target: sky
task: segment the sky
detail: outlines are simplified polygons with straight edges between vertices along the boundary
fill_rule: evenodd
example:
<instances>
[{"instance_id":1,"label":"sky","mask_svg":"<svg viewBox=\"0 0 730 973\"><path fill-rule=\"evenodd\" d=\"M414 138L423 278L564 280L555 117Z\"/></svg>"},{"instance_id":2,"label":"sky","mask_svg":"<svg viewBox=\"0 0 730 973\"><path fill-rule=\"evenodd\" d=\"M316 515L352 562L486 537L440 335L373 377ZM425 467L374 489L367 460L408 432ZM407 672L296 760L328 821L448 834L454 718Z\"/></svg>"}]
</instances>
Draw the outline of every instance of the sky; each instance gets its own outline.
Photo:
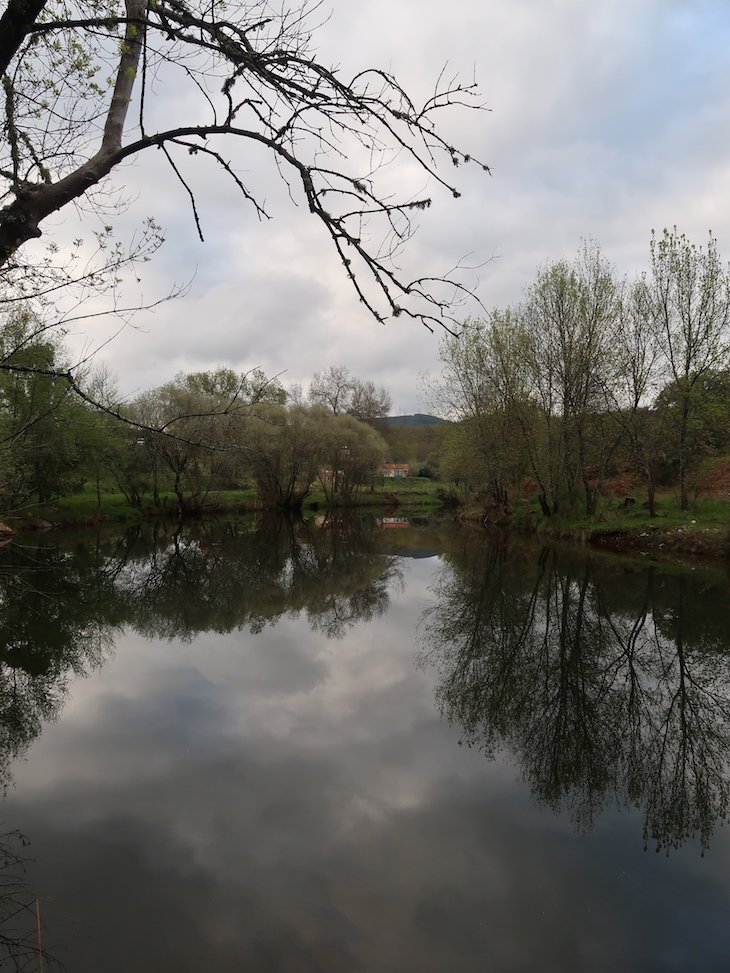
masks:
<instances>
[{"instance_id":1,"label":"sky","mask_svg":"<svg viewBox=\"0 0 730 973\"><path fill-rule=\"evenodd\" d=\"M712 229L723 255L730 257L730 10L725 0L611 0L599 5L579 0L362 0L356 5L332 2L330 17L313 39L320 60L348 74L371 65L391 70L417 101L427 98L442 67L479 84L484 111L455 110L444 115L444 132L459 146L490 165L491 176L471 167L443 171L463 193L457 201L406 166L396 172L406 194L434 194L404 260L422 274L441 275L463 260L476 269L466 278L486 310L517 302L539 268L548 261L573 257L584 239L596 240L619 274L632 275L647 267L651 230L674 225L701 244ZM418 375L439 373L439 335L403 317L379 324L362 309L317 221L290 201L268 161L240 159L269 203L272 220L263 223L211 167L189 168L206 242L199 242L187 198L158 153L146 153L115 176L131 202L121 221L126 233L145 215L154 215L166 231L166 244L142 273L141 297L149 302L165 294L174 282L189 284L186 296L144 313L95 356L114 373L127 397L169 380L179 371L196 371L225 365L241 371L256 367L306 389L314 372L342 363L357 377L385 385L393 396L393 414L430 410ZM152 97L160 118L185 108L181 95L161 77ZM108 333L97 324L73 329L67 340L73 352L102 344ZM464 316L482 313L477 302L458 310Z\"/></svg>"}]
</instances>

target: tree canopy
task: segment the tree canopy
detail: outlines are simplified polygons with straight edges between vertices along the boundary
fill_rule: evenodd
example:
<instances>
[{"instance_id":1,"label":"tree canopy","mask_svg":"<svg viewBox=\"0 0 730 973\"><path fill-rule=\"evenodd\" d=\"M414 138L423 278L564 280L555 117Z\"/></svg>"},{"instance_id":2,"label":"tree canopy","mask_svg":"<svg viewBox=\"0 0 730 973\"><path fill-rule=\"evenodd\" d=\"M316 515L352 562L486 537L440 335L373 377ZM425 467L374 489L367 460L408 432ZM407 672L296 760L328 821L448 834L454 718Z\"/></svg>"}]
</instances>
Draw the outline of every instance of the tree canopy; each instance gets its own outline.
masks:
<instances>
[{"instance_id":1,"label":"tree canopy","mask_svg":"<svg viewBox=\"0 0 730 973\"><path fill-rule=\"evenodd\" d=\"M445 336L441 347L442 375L433 392L435 405L459 421L446 438L445 471L487 494L495 504L508 505L510 493L533 489L546 516L574 507L582 491L587 515L594 516L604 481L619 467L644 479L650 515L656 516L655 487L662 468L678 478L681 509L689 508L689 473L702 457L726 448L730 362L730 270L721 258L713 235L704 247L691 242L675 228L652 236L649 270L631 280L618 278L596 243L584 244L573 261L557 260L541 268L519 304L493 312L489 320L465 322L459 337Z\"/></svg>"}]
</instances>

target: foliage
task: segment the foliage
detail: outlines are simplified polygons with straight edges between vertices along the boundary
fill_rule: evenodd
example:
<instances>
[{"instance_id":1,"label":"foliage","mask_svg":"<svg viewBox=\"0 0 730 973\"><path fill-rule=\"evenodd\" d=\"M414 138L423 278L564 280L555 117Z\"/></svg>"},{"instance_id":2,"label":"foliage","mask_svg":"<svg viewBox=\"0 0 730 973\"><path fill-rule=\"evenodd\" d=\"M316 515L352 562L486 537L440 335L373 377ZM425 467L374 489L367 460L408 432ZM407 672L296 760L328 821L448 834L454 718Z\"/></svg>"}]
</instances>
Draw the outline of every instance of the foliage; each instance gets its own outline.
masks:
<instances>
[{"instance_id":1,"label":"foliage","mask_svg":"<svg viewBox=\"0 0 730 973\"><path fill-rule=\"evenodd\" d=\"M665 378L672 386L671 402L675 420L672 424L676 446L682 508L686 510L689 504L688 476L693 444L698 439L696 416L706 398L706 376L711 372L727 368L730 362L730 271L720 258L716 242L711 233L705 248L692 243L675 228L671 231L665 229L660 239L653 235L651 246L651 273L648 280L651 320L661 356Z\"/></svg>"},{"instance_id":2,"label":"foliage","mask_svg":"<svg viewBox=\"0 0 730 973\"><path fill-rule=\"evenodd\" d=\"M299 508L311 490L320 465L320 453L316 447L320 431L318 412L298 405L288 410L280 405L256 406L248 421L245 434L251 473L260 498L266 506L277 508Z\"/></svg>"},{"instance_id":3,"label":"foliage","mask_svg":"<svg viewBox=\"0 0 730 973\"><path fill-rule=\"evenodd\" d=\"M318 477L327 501L350 502L356 491L372 478L387 449L385 442L375 430L351 416L321 416Z\"/></svg>"},{"instance_id":4,"label":"foliage","mask_svg":"<svg viewBox=\"0 0 730 973\"><path fill-rule=\"evenodd\" d=\"M286 400L286 393L278 379L268 377L259 367L244 373L237 373L226 366L210 371L176 375L175 383L190 392L207 396L217 409L227 409L231 411L259 402L266 402L282 405Z\"/></svg>"},{"instance_id":5,"label":"foliage","mask_svg":"<svg viewBox=\"0 0 730 973\"><path fill-rule=\"evenodd\" d=\"M437 425L416 424L410 425L403 425L395 423L380 423L377 428L387 445L388 449L386 454L390 462L407 462L415 467L427 463L435 469L439 466L440 443L445 430L449 429L449 424Z\"/></svg>"},{"instance_id":6,"label":"foliage","mask_svg":"<svg viewBox=\"0 0 730 973\"><path fill-rule=\"evenodd\" d=\"M144 439L127 438L126 453L128 460L137 455L143 470L150 470L156 500L166 476L182 510L201 506L214 482L223 478L232 479L241 454L237 449L241 424L251 405L238 400L235 393L230 400L228 390L216 387L216 375L209 373L205 376L200 373L191 377L180 375L174 380L139 397L133 404L131 411L133 416L150 429ZM206 385L214 391L203 391Z\"/></svg>"},{"instance_id":7,"label":"foliage","mask_svg":"<svg viewBox=\"0 0 730 973\"><path fill-rule=\"evenodd\" d=\"M56 337L41 326L38 321L26 312L17 312L1 322L0 333L0 448L2 452L2 480L0 490L6 504L14 506L35 496L41 503L77 487L79 468L92 445L97 429L96 417L71 394L67 384L53 374L61 362L62 350Z\"/></svg>"},{"instance_id":8,"label":"foliage","mask_svg":"<svg viewBox=\"0 0 730 973\"><path fill-rule=\"evenodd\" d=\"M688 506L688 475L691 463L710 449L722 448L727 441L730 389L727 378L730 361L730 277L721 264L714 239L702 250L674 231L651 243L652 272L631 283L618 281L596 244L584 244L574 262L558 261L542 268L518 307L494 312L488 321L466 321L459 336L446 336L441 345L442 375L434 390L434 403L460 422L445 438L444 467L450 474L504 504L510 494L534 488L544 515L573 510L582 492L586 515L595 516L604 480L619 464L643 476L651 513L656 514L655 485L674 467L679 476L681 507Z\"/></svg>"}]
</instances>

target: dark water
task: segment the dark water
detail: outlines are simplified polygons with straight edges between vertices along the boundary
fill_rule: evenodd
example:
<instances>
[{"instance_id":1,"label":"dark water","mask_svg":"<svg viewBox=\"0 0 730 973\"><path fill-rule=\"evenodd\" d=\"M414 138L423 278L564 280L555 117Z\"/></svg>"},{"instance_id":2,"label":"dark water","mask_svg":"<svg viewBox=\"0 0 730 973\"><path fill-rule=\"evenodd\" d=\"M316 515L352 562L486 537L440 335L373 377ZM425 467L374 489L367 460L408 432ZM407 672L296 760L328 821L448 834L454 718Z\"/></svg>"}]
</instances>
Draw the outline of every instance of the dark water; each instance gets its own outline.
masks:
<instances>
[{"instance_id":1,"label":"dark water","mask_svg":"<svg viewBox=\"0 0 730 973\"><path fill-rule=\"evenodd\" d=\"M730 846L726 828L730 734L730 584L722 568L641 565L494 538L446 524L409 524L391 523L258 524L139 533L116 539L49 537L4 549L0 577L0 772L5 788L0 865L0 969L92 971L288 971L725 971L730 969ZM45 956L38 956L38 916Z\"/></svg>"}]
</instances>

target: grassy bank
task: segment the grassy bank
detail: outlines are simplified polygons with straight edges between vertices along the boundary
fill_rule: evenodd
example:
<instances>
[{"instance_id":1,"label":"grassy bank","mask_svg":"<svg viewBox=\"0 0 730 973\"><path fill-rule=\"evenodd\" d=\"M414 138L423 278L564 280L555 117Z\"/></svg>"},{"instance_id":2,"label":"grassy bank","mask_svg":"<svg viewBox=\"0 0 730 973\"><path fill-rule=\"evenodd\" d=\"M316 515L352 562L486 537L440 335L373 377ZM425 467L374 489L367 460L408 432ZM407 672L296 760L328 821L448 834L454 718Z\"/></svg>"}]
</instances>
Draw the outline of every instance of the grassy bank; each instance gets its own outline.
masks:
<instances>
[{"instance_id":1,"label":"grassy bank","mask_svg":"<svg viewBox=\"0 0 730 973\"><path fill-rule=\"evenodd\" d=\"M673 552L716 557L730 557L730 499L698 498L687 512L681 510L676 496L666 493L657 498L658 516L651 519L642 503L626 505L623 500L603 500L594 518L573 511L545 519L535 501L518 501L510 511L478 505L461 507L462 519L485 525L493 524L545 536L619 550L661 553ZM160 506L147 501L139 508L131 507L119 491L107 490L98 495L94 488L89 488L46 505L30 505L0 515L0 519L16 530L32 529L46 526L79 527L100 524L130 525L144 521L179 516L177 499L171 494L162 496ZM404 513L436 509L440 505L444 484L424 478L406 478L382 481L358 493L348 508L372 513L399 510ZM253 489L210 492L196 513L200 516L223 516L264 510ZM313 491L304 503L304 515L330 507L322 491Z\"/></svg>"},{"instance_id":2,"label":"grassy bank","mask_svg":"<svg viewBox=\"0 0 730 973\"><path fill-rule=\"evenodd\" d=\"M618 550L660 553L678 553L718 557L730 557L730 499L697 498L688 510L681 511L677 497L667 492L657 497L657 516L653 519L641 503L626 506L623 500L603 500L596 515L591 517L577 512L562 513L546 518L542 514L537 503L530 501L519 503L507 513L499 509L476 507L465 508L463 515L467 520L484 524L497 524L546 536Z\"/></svg>"},{"instance_id":3,"label":"grassy bank","mask_svg":"<svg viewBox=\"0 0 730 973\"><path fill-rule=\"evenodd\" d=\"M179 503L173 494L161 494L159 505L145 499L141 507L132 507L119 491L103 490L99 493L90 485L83 490L46 504L27 504L22 507L0 513L0 520L15 530L36 529L50 526L77 527L104 524L130 525L153 519L179 516ZM424 478L403 478L384 481L360 491L347 507L375 511L397 508L410 509L434 509L440 502L437 493L440 484ZM211 491L193 512L199 516L211 516L260 511L264 508L252 489ZM323 492L314 490L305 500L304 512L330 507Z\"/></svg>"}]
</instances>

